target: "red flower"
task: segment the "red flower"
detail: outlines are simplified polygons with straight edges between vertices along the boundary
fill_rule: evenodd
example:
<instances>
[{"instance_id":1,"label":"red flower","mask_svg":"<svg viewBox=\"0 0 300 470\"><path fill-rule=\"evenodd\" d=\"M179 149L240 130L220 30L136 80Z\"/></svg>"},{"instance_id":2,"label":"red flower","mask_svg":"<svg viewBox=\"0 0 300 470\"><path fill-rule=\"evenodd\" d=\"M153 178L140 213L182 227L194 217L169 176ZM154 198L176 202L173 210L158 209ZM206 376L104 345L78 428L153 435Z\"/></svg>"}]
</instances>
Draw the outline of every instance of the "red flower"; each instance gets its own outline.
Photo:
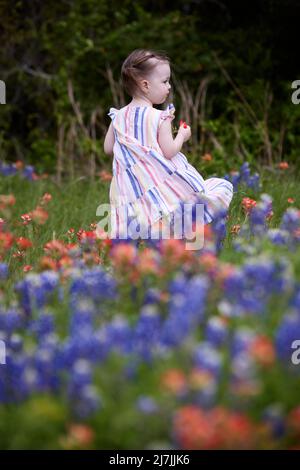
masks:
<instances>
[{"instance_id":1,"label":"red flower","mask_svg":"<svg viewBox=\"0 0 300 470\"><path fill-rule=\"evenodd\" d=\"M201 157L202 161L204 161L208 162L212 160L212 155L208 153L206 153Z\"/></svg>"},{"instance_id":2,"label":"red flower","mask_svg":"<svg viewBox=\"0 0 300 470\"><path fill-rule=\"evenodd\" d=\"M244 197L241 204L246 214L249 214L251 212L252 208L256 206L257 202L254 200L248 197Z\"/></svg>"},{"instance_id":3,"label":"red flower","mask_svg":"<svg viewBox=\"0 0 300 470\"><path fill-rule=\"evenodd\" d=\"M288 162L281 162L278 164L278 168L282 170L285 170L289 168L289 166Z\"/></svg>"},{"instance_id":4,"label":"red flower","mask_svg":"<svg viewBox=\"0 0 300 470\"><path fill-rule=\"evenodd\" d=\"M177 394L182 392L186 389L187 385L187 381L184 373L179 369L174 368L168 370L161 375L160 383L163 388L172 393Z\"/></svg>"},{"instance_id":5,"label":"red flower","mask_svg":"<svg viewBox=\"0 0 300 470\"><path fill-rule=\"evenodd\" d=\"M47 221L48 217L48 213L41 207L39 206L31 212L32 221L33 219L37 224L42 225Z\"/></svg>"},{"instance_id":6,"label":"red flower","mask_svg":"<svg viewBox=\"0 0 300 470\"><path fill-rule=\"evenodd\" d=\"M24 265L23 270L25 272L31 271L33 268L31 265Z\"/></svg>"},{"instance_id":7,"label":"red flower","mask_svg":"<svg viewBox=\"0 0 300 470\"><path fill-rule=\"evenodd\" d=\"M44 205L48 204L52 199L52 195L49 193L44 193L44 195L42 196L40 204L43 206Z\"/></svg>"},{"instance_id":8,"label":"red flower","mask_svg":"<svg viewBox=\"0 0 300 470\"><path fill-rule=\"evenodd\" d=\"M8 232L9 233L0 232L0 251L5 251L9 249L12 245L14 240L14 238L12 234Z\"/></svg>"},{"instance_id":9,"label":"red flower","mask_svg":"<svg viewBox=\"0 0 300 470\"><path fill-rule=\"evenodd\" d=\"M56 255L62 256L66 254L67 254L67 250L63 242L62 242L58 240L52 240L44 245L44 251L47 253L55 256Z\"/></svg>"},{"instance_id":10,"label":"red flower","mask_svg":"<svg viewBox=\"0 0 300 470\"><path fill-rule=\"evenodd\" d=\"M250 352L252 356L257 362L263 366L270 366L274 363L275 359L275 352L274 347L272 341L268 337L261 335L254 339L254 340L251 344L250 348Z\"/></svg>"},{"instance_id":11,"label":"red flower","mask_svg":"<svg viewBox=\"0 0 300 470\"><path fill-rule=\"evenodd\" d=\"M24 163L20 160L17 160L14 165L17 170L19 170L23 168L24 167Z\"/></svg>"},{"instance_id":12,"label":"red flower","mask_svg":"<svg viewBox=\"0 0 300 470\"><path fill-rule=\"evenodd\" d=\"M8 206L12 206L15 204L16 200L14 195L10 194L8 195L0 195L0 209L3 209L7 207Z\"/></svg>"},{"instance_id":13,"label":"red flower","mask_svg":"<svg viewBox=\"0 0 300 470\"><path fill-rule=\"evenodd\" d=\"M18 239L17 237L16 243L21 250L26 250L28 248L32 247L33 244L32 243L29 239L23 237L19 237Z\"/></svg>"},{"instance_id":14,"label":"red flower","mask_svg":"<svg viewBox=\"0 0 300 470\"><path fill-rule=\"evenodd\" d=\"M21 219L23 220L23 225L28 225L32 220L31 214L30 213L26 213L26 214L21 215Z\"/></svg>"}]
</instances>

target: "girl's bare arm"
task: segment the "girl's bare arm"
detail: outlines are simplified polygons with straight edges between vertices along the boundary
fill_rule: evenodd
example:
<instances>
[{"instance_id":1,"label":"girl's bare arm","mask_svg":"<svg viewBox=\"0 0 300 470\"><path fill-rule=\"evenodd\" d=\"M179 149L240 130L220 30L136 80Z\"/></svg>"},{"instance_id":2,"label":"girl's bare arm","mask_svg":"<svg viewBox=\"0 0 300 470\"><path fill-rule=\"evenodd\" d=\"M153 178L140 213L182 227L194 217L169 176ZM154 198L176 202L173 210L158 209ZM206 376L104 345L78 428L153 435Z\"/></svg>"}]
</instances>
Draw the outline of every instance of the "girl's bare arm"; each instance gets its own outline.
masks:
<instances>
[{"instance_id":1,"label":"girl's bare arm","mask_svg":"<svg viewBox=\"0 0 300 470\"><path fill-rule=\"evenodd\" d=\"M173 139L171 123L170 119L165 119L161 124L159 129L158 142L161 149L166 159L172 159L181 149L183 144L190 136L191 131L189 125L187 128L183 128L183 126L180 126L177 136Z\"/></svg>"},{"instance_id":2,"label":"girl's bare arm","mask_svg":"<svg viewBox=\"0 0 300 470\"><path fill-rule=\"evenodd\" d=\"M111 122L105 137L104 144L104 151L107 155L111 155L113 154L113 150L115 139L115 138L113 130L112 122Z\"/></svg>"}]
</instances>

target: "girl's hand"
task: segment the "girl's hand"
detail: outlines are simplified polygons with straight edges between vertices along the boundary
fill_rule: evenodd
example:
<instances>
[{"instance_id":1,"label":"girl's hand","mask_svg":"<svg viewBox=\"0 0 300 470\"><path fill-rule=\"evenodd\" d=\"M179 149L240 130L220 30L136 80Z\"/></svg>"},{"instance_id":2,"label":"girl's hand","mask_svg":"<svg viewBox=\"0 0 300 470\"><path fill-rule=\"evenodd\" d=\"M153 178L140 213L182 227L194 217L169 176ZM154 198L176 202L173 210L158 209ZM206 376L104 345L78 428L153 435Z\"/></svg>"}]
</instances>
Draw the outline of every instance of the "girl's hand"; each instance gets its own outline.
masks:
<instances>
[{"instance_id":1,"label":"girl's hand","mask_svg":"<svg viewBox=\"0 0 300 470\"><path fill-rule=\"evenodd\" d=\"M183 141L186 142L191 136L191 130L190 126L189 126L184 122L180 121L180 126L178 131L178 135L179 134L183 136Z\"/></svg>"}]
</instances>

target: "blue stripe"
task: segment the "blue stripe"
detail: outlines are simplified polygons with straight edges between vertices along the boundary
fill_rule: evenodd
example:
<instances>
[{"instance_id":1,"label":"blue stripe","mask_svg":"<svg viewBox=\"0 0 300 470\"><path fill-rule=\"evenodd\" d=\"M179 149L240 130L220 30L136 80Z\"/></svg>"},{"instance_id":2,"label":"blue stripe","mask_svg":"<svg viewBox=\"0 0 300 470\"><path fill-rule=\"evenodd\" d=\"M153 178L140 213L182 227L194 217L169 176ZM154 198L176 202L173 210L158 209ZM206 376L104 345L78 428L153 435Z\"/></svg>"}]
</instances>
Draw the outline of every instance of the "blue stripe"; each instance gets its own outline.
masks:
<instances>
[{"instance_id":1,"label":"blue stripe","mask_svg":"<svg viewBox=\"0 0 300 470\"><path fill-rule=\"evenodd\" d=\"M126 156L126 154L123 148L123 144L121 144L118 142L120 146L122 153L127 167L128 165L129 167L129 162Z\"/></svg>"},{"instance_id":2,"label":"blue stripe","mask_svg":"<svg viewBox=\"0 0 300 470\"><path fill-rule=\"evenodd\" d=\"M205 189L198 179L189 173L187 173L190 177L198 183L203 190Z\"/></svg>"},{"instance_id":3,"label":"blue stripe","mask_svg":"<svg viewBox=\"0 0 300 470\"><path fill-rule=\"evenodd\" d=\"M155 158L163 167L167 172L169 175L173 174L173 171L171 170L160 160L156 156L152 151L150 151L150 155L154 157L152 158Z\"/></svg>"},{"instance_id":4,"label":"blue stripe","mask_svg":"<svg viewBox=\"0 0 300 470\"><path fill-rule=\"evenodd\" d=\"M133 157L127 147L125 145L125 149L128 155L135 165L136 161L134 157Z\"/></svg>"},{"instance_id":5,"label":"blue stripe","mask_svg":"<svg viewBox=\"0 0 300 470\"><path fill-rule=\"evenodd\" d=\"M132 173L131 174L135 181L138 186L139 190L140 190L140 194L143 195L143 191L139 182L136 176Z\"/></svg>"},{"instance_id":6,"label":"blue stripe","mask_svg":"<svg viewBox=\"0 0 300 470\"><path fill-rule=\"evenodd\" d=\"M147 108L145 107L142 114L141 130L141 135L142 145L144 145L144 134L143 129L144 115L146 111Z\"/></svg>"},{"instance_id":7,"label":"blue stripe","mask_svg":"<svg viewBox=\"0 0 300 470\"><path fill-rule=\"evenodd\" d=\"M232 191L232 189L231 185L229 185L225 182L220 183L218 182L217 181L216 185L209 189L209 191L214 189L217 188L221 187L225 187L231 191Z\"/></svg>"},{"instance_id":8,"label":"blue stripe","mask_svg":"<svg viewBox=\"0 0 300 470\"><path fill-rule=\"evenodd\" d=\"M185 182L190 185L195 192L198 192L194 185L188 180L181 175L181 174L176 171L175 170L175 174L185 181Z\"/></svg>"},{"instance_id":9,"label":"blue stripe","mask_svg":"<svg viewBox=\"0 0 300 470\"><path fill-rule=\"evenodd\" d=\"M138 199L139 195L138 191L136 185L136 184L134 180L130 171L131 170L126 169L126 172L128 175L133 188L136 196Z\"/></svg>"},{"instance_id":10,"label":"blue stripe","mask_svg":"<svg viewBox=\"0 0 300 470\"><path fill-rule=\"evenodd\" d=\"M149 193L151 197L154 201L156 205L159 205L159 203L156 197L153 193L152 190L149 190Z\"/></svg>"},{"instance_id":11,"label":"blue stripe","mask_svg":"<svg viewBox=\"0 0 300 470\"><path fill-rule=\"evenodd\" d=\"M162 204L167 210L169 213L169 208L168 208L163 200L160 195L157 189L158 188L153 188L155 192L156 193L158 198L162 203Z\"/></svg>"},{"instance_id":12,"label":"blue stripe","mask_svg":"<svg viewBox=\"0 0 300 470\"><path fill-rule=\"evenodd\" d=\"M141 108L137 107L135 112L134 129L134 136L137 140L138 138L138 125L137 127L138 121L139 109Z\"/></svg>"}]
</instances>

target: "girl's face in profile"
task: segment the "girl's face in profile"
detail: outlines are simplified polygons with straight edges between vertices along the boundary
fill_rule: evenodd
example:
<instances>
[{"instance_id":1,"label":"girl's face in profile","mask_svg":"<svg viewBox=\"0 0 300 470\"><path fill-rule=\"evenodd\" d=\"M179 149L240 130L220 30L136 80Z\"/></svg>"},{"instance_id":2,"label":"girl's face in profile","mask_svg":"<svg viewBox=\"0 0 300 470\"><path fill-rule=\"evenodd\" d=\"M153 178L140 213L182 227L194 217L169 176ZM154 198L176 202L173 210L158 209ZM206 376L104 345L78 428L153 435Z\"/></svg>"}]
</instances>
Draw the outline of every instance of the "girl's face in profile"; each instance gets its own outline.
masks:
<instances>
[{"instance_id":1,"label":"girl's face in profile","mask_svg":"<svg viewBox=\"0 0 300 470\"><path fill-rule=\"evenodd\" d=\"M142 80L142 89L145 94L150 101L154 104L162 104L166 100L170 90L171 86L169 82L171 73L169 64L166 62L160 62L156 60L157 64L151 73L146 79Z\"/></svg>"}]
</instances>

